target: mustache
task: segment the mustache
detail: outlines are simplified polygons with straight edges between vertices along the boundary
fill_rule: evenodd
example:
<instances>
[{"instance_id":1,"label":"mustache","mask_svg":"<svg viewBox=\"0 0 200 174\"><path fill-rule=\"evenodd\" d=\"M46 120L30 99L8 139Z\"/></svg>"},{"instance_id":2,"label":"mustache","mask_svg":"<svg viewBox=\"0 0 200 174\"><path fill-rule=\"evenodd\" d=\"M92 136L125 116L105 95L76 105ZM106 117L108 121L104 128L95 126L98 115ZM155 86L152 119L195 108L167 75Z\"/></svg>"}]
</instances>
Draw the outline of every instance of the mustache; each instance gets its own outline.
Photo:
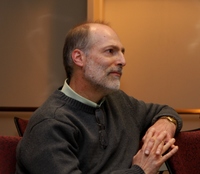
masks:
<instances>
[{"instance_id":1,"label":"mustache","mask_svg":"<svg viewBox=\"0 0 200 174\"><path fill-rule=\"evenodd\" d=\"M119 74L122 75L123 71L122 73L123 69L124 68L120 67L115 68L117 67L113 68L110 68L108 72L109 73L113 73L114 72Z\"/></svg>"}]
</instances>

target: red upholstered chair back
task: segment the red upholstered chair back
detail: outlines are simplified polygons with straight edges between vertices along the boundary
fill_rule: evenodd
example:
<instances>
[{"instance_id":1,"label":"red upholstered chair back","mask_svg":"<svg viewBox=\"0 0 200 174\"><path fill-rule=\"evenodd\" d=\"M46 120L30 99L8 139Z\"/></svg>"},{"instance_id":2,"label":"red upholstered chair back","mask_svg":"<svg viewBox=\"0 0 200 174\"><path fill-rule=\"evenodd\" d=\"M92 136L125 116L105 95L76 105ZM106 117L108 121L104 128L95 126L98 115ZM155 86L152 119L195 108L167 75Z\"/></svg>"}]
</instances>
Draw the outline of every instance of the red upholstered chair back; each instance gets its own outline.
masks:
<instances>
[{"instance_id":1,"label":"red upholstered chair back","mask_svg":"<svg viewBox=\"0 0 200 174\"><path fill-rule=\"evenodd\" d=\"M23 136L24 133L27 125L28 124L28 120L22 119L23 118L14 117L14 122L18 132L19 136Z\"/></svg>"},{"instance_id":2,"label":"red upholstered chair back","mask_svg":"<svg viewBox=\"0 0 200 174\"><path fill-rule=\"evenodd\" d=\"M200 173L200 129L195 129L197 130L188 131L184 131L179 133L176 137L176 142L175 144L179 146L179 149L177 153L169 159L166 163L166 165L168 169L170 174L195 174Z\"/></svg>"},{"instance_id":3,"label":"red upholstered chair back","mask_svg":"<svg viewBox=\"0 0 200 174\"><path fill-rule=\"evenodd\" d=\"M17 145L21 138L22 137L6 136L0 136L0 174L14 174L16 169L16 149Z\"/></svg>"}]
</instances>

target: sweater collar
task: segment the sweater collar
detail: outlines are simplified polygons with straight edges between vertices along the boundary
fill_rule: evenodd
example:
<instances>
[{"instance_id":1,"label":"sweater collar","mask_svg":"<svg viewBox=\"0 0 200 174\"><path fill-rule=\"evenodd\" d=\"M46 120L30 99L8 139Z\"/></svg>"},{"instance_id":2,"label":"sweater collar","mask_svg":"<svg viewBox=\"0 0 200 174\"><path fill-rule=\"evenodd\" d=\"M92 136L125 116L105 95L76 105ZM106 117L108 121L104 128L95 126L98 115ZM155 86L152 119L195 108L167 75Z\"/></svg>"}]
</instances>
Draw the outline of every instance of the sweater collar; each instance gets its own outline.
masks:
<instances>
[{"instance_id":1,"label":"sweater collar","mask_svg":"<svg viewBox=\"0 0 200 174\"><path fill-rule=\"evenodd\" d=\"M98 104L90 100L87 100L89 99L83 97L77 93L68 85L67 80L67 78L64 82L64 84L61 90L61 92L62 92L67 96L80 102L87 105L92 107L99 108L101 106L105 99L103 98L101 102L99 103L101 104Z\"/></svg>"}]
</instances>

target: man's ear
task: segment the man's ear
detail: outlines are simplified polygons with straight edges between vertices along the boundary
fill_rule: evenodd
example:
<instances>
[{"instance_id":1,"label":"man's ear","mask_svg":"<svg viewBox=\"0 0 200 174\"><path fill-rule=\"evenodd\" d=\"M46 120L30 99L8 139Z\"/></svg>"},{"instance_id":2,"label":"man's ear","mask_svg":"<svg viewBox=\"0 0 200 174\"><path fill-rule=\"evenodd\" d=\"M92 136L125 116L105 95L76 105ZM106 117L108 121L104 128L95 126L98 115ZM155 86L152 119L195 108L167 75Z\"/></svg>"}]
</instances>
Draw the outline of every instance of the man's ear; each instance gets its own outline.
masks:
<instances>
[{"instance_id":1,"label":"man's ear","mask_svg":"<svg viewBox=\"0 0 200 174\"><path fill-rule=\"evenodd\" d=\"M85 54L80 50L79 49L75 49L74 51L73 49L72 56L73 61L77 66L81 66L82 67L83 66L84 58Z\"/></svg>"}]
</instances>

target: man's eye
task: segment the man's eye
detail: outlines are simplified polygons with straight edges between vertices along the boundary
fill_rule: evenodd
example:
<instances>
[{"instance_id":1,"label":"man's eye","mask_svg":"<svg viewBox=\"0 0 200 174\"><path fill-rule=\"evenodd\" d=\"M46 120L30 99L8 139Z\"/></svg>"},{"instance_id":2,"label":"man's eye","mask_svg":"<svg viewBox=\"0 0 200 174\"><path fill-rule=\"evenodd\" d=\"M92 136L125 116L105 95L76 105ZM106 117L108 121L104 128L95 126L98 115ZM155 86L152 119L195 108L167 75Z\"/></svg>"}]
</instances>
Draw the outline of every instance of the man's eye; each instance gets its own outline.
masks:
<instances>
[{"instance_id":1,"label":"man's eye","mask_svg":"<svg viewBox=\"0 0 200 174\"><path fill-rule=\"evenodd\" d=\"M111 54L115 53L114 52L114 50L113 49L109 49L105 52L107 52Z\"/></svg>"}]
</instances>

